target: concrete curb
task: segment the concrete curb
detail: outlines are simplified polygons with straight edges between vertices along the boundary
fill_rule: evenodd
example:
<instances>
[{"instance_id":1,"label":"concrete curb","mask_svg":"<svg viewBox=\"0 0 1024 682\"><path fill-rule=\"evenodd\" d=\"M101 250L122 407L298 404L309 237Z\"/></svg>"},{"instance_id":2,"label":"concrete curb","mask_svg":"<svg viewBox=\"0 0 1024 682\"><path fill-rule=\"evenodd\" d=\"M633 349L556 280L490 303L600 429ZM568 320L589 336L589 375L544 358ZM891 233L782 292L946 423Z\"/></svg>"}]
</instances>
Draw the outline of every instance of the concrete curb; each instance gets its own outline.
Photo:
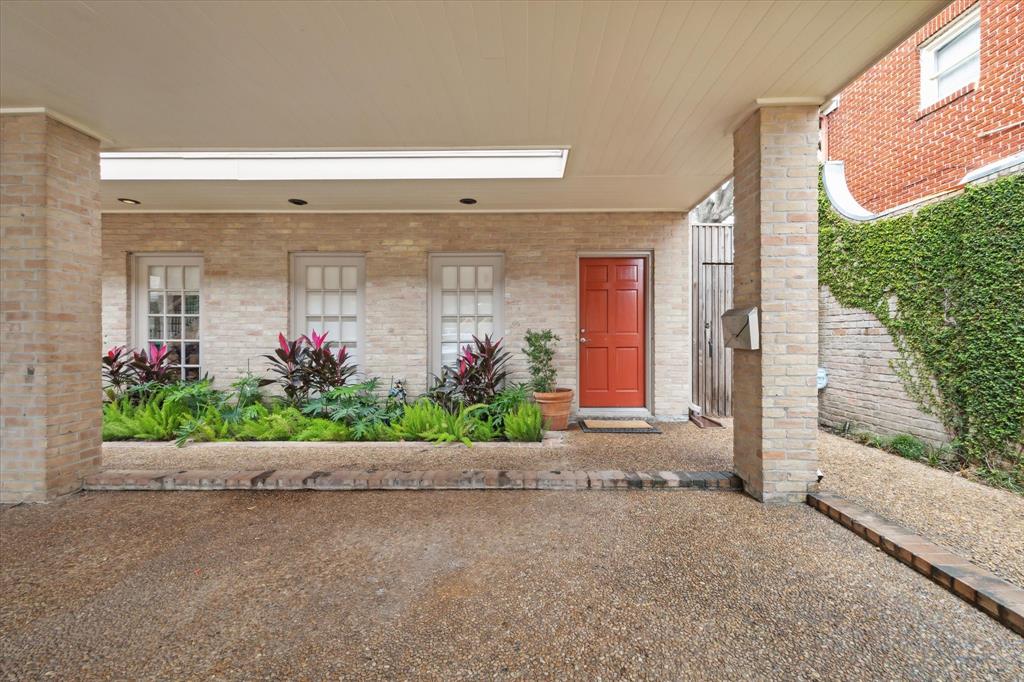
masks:
<instances>
[{"instance_id":1,"label":"concrete curb","mask_svg":"<svg viewBox=\"0 0 1024 682\"><path fill-rule=\"evenodd\" d=\"M371 490L549 490L640 489L703 489L733 491L742 490L742 481L732 472L635 471L603 470L475 470L411 471L342 469L333 471L287 470L107 470L85 478L84 489L93 491L252 490L309 490L332 491Z\"/></svg>"},{"instance_id":2,"label":"concrete curb","mask_svg":"<svg viewBox=\"0 0 1024 682\"><path fill-rule=\"evenodd\" d=\"M1024 636L1024 591L947 549L852 502L832 493L819 492L808 494L807 503L811 506L987 614L1018 634Z\"/></svg>"}]
</instances>

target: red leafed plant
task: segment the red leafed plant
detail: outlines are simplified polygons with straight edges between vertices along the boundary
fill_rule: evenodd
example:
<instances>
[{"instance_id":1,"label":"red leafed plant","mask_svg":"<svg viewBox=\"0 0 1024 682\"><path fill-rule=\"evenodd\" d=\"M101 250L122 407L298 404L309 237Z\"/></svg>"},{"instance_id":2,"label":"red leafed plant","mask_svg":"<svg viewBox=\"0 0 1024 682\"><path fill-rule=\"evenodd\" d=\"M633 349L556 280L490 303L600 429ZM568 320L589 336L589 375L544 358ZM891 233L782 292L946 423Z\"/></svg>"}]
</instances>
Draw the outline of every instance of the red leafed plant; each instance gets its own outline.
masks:
<instances>
[{"instance_id":1,"label":"red leafed plant","mask_svg":"<svg viewBox=\"0 0 1024 682\"><path fill-rule=\"evenodd\" d=\"M312 338L304 337L308 346L308 365L307 370L311 387L318 393L323 394L333 389L344 386L347 382L356 372L356 366L352 363L345 346L340 347L335 356L326 341L328 332L319 335L313 329Z\"/></svg>"},{"instance_id":2,"label":"red leafed plant","mask_svg":"<svg viewBox=\"0 0 1024 682\"><path fill-rule=\"evenodd\" d=\"M119 394L137 381L130 365L131 358L125 346L113 346L102 356L102 364L103 378L107 389L115 394Z\"/></svg>"},{"instance_id":3,"label":"red leafed plant","mask_svg":"<svg viewBox=\"0 0 1024 682\"><path fill-rule=\"evenodd\" d=\"M343 386L356 371L356 366L352 364L345 347L340 348L336 353L332 351L327 340L328 333L318 334L314 329L309 336L303 335L294 340L289 340L281 333L278 338L279 346L274 352L263 356L270 361L270 371L278 376L273 379L263 380L262 385L275 384L281 386L287 401L294 405L304 404L315 394L321 395L335 388Z\"/></svg>"},{"instance_id":4,"label":"red leafed plant","mask_svg":"<svg viewBox=\"0 0 1024 682\"><path fill-rule=\"evenodd\" d=\"M165 384L173 383L177 378L172 368L169 364L169 349L167 345L158 345L150 342L148 351L132 351L130 366L138 383L146 384L150 383Z\"/></svg>"},{"instance_id":5,"label":"red leafed plant","mask_svg":"<svg viewBox=\"0 0 1024 682\"><path fill-rule=\"evenodd\" d=\"M148 350L139 351L131 350L123 346L112 346L101 357L104 386L107 398L112 401L130 393L134 401L158 387L173 383L179 379L176 368L170 366L169 347L150 344Z\"/></svg>"},{"instance_id":6,"label":"red leafed plant","mask_svg":"<svg viewBox=\"0 0 1024 682\"><path fill-rule=\"evenodd\" d=\"M270 372L278 376L273 379L265 379L261 381L261 385L277 384L281 387L288 402L296 405L305 402L308 398L310 389L306 375L305 367L306 357L308 353L307 341L304 336L291 341L286 338L282 332L278 334L279 347L271 354L262 355L270 362Z\"/></svg>"},{"instance_id":7,"label":"red leafed plant","mask_svg":"<svg viewBox=\"0 0 1024 682\"><path fill-rule=\"evenodd\" d=\"M433 400L450 411L456 411L460 405L489 404L504 385L508 374L507 365L512 355L502 348L502 339L493 340L487 335L482 339L474 336L471 344L467 344L459 353L456 367L443 367L441 376L435 377L434 384L427 393Z\"/></svg>"}]
</instances>

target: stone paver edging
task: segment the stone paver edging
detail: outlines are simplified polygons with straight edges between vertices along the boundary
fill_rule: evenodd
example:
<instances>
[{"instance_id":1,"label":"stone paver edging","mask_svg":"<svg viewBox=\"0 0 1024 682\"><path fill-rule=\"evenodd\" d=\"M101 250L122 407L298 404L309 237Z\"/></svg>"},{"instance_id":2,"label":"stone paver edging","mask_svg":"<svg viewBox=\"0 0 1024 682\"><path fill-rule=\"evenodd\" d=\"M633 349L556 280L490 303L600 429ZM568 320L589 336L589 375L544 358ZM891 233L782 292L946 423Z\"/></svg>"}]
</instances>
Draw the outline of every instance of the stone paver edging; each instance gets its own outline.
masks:
<instances>
[{"instance_id":1,"label":"stone paver edging","mask_svg":"<svg viewBox=\"0 0 1024 682\"><path fill-rule=\"evenodd\" d=\"M832 493L818 492L807 495L808 504L886 552L987 614L1015 632L1024 636L1024 590L1002 579L945 548L854 503Z\"/></svg>"},{"instance_id":2,"label":"stone paver edging","mask_svg":"<svg viewBox=\"0 0 1024 682\"><path fill-rule=\"evenodd\" d=\"M509 449L516 450L551 449L568 447L568 431L545 431L542 441L491 441L473 442L470 447L461 442L439 443L428 441L407 440L389 441L216 441L200 442L188 441L186 447L192 450L215 449L225 451L236 449L241 450L278 449L285 448L296 451L321 449L327 447L339 450L366 450L370 448L377 450L406 450L413 452L426 448L435 449L499 450ZM174 441L117 440L119 441L106 441L105 445L116 446L130 446L141 450L150 449L158 450L174 444Z\"/></svg>"},{"instance_id":3,"label":"stone paver edging","mask_svg":"<svg viewBox=\"0 0 1024 682\"><path fill-rule=\"evenodd\" d=\"M342 469L333 471L291 470L109 470L87 477L83 485L86 490L312 490L330 491L367 490L576 490L601 489L694 489L741 490L741 480L731 472L583 470L459 470L415 471Z\"/></svg>"}]
</instances>

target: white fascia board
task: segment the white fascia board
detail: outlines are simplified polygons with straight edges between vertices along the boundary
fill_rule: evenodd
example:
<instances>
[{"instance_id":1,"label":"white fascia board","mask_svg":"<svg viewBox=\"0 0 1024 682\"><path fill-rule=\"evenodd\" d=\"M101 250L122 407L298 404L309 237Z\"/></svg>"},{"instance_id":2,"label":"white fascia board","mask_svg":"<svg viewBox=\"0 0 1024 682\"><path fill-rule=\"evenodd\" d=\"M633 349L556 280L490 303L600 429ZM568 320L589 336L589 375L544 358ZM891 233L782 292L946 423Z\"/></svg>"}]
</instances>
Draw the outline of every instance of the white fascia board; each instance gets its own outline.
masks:
<instances>
[{"instance_id":1,"label":"white fascia board","mask_svg":"<svg viewBox=\"0 0 1024 682\"><path fill-rule=\"evenodd\" d=\"M247 152L123 152L101 154L101 180L230 180L238 181L484 179L563 178L569 149L553 149L481 150L309 152L301 151Z\"/></svg>"}]
</instances>

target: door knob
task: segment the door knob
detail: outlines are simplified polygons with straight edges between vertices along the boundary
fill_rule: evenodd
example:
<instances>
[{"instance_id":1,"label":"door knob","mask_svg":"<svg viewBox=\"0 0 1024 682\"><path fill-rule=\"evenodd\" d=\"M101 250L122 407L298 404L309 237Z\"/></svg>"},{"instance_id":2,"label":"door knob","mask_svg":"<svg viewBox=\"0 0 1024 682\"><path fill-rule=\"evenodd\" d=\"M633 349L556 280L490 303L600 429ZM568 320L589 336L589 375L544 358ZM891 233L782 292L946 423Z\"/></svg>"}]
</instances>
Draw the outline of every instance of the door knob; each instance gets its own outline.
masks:
<instances>
[{"instance_id":1,"label":"door knob","mask_svg":"<svg viewBox=\"0 0 1024 682\"><path fill-rule=\"evenodd\" d=\"M587 339L583 337L580 337L579 341L581 344L587 342Z\"/></svg>"}]
</instances>

